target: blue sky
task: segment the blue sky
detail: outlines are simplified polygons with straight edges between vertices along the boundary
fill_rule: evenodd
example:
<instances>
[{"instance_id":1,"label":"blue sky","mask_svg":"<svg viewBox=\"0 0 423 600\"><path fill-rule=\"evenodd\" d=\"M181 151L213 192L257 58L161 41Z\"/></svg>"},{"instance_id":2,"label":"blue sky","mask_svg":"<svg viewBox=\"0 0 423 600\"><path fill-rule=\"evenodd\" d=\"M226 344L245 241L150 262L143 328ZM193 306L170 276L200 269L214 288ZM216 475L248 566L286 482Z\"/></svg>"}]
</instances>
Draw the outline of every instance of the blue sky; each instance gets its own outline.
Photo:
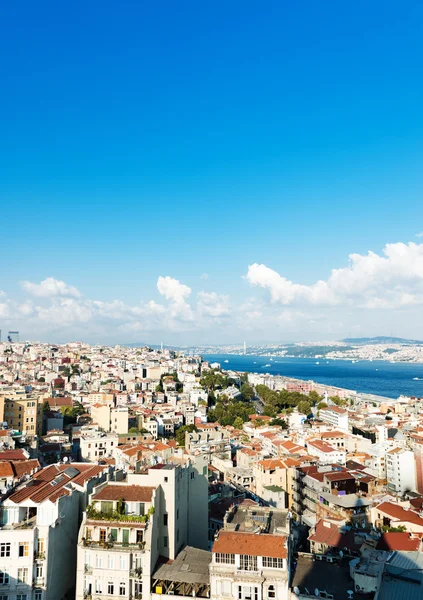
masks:
<instances>
[{"instance_id":1,"label":"blue sky","mask_svg":"<svg viewBox=\"0 0 423 600\"><path fill-rule=\"evenodd\" d=\"M0 42L1 70L0 201L2 206L0 323L3 329L19 327L26 338L115 342L166 339L171 343L336 338L349 333L390 334L394 320L397 335L413 335L419 308L423 271L418 234L423 230L423 77L423 6L417 2L325 2L178 2L35 2L24 1L0 6ZM389 259L375 275L369 262L354 290L339 289L328 299L303 291L285 296L280 281L267 271L248 268L259 264L291 282L310 287L320 280L329 281L332 269L348 268L350 254L383 256L386 244L405 243L405 264L413 264L406 282L396 261ZM171 277L192 291L181 295L159 293L158 277ZM151 301L162 307L153 314L145 307ZM48 281L42 290L22 284ZM78 289L78 295L67 295L69 286ZM101 315L95 301L107 304ZM385 307L379 302L388 295L391 299ZM49 277L67 286L53 285ZM416 253L408 244L418 244Z\"/></svg>"}]
</instances>

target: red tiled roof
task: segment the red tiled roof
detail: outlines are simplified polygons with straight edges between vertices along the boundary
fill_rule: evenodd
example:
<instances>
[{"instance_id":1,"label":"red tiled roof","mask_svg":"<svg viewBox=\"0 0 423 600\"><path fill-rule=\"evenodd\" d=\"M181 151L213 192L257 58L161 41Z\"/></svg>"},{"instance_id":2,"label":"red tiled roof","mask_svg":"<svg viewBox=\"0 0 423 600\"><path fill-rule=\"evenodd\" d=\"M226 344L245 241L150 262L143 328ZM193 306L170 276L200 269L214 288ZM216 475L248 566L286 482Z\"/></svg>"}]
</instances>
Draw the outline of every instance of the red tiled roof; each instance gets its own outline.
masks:
<instances>
[{"instance_id":1,"label":"red tiled roof","mask_svg":"<svg viewBox=\"0 0 423 600\"><path fill-rule=\"evenodd\" d=\"M221 553L238 554L254 556L266 556L276 558L287 558L287 550L285 546L286 541L286 537L282 536L267 534L255 534L238 532L220 531L218 539L214 543L212 549L213 553Z\"/></svg>"},{"instance_id":2,"label":"red tiled roof","mask_svg":"<svg viewBox=\"0 0 423 600\"><path fill-rule=\"evenodd\" d=\"M122 498L124 501L141 502L152 502L153 491L156 489L154 487L150 487L135 485L106 485L103 489L93 496L93 500L98 501L103 500L116 501Z\"/></svg>"},{"instance_id":3,"label":"red tiled roof","mask_svg":"<svg viewBox=\"0 0 423 600\"><path fill-rule=\"evenodd\" d=\"M421 541L421 537L417 536L413 536L407 532L387 532L382 534L381 538L379 540L376 549L378 550L393 551L391 550L400 551L404 551L408 552L417 551L420 549Z\"/></svg>"},{"instance_id":4,"label":"red tiled roof","mask_svg":"<svg viewBox=\"0 0 423 600\"><path fill-rule=\"evenodd\" d=\"M423 518L419 517L415 512L405 509L401 506L388 502L384 502L376 507L377 510L383 512L388 515L392 518L403 522L407 522L423 527Z\"/></svg>"}]
</instances>

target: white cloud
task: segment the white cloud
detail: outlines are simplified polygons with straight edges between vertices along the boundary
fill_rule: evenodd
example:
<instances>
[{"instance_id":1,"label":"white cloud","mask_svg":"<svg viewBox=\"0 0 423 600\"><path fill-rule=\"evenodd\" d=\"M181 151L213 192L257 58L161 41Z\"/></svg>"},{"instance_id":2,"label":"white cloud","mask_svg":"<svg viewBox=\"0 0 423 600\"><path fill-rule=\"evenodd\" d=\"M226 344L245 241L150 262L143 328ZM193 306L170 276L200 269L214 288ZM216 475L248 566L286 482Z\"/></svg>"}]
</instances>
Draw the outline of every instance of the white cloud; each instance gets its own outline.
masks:
<instances>
[{"instance_id":1,"label":"white cloud","mask_svg":"<svg viewBox=\"0 0 423 600\"><path fill-rule=\"evenodd\" d=\"M423 232L420 232L416 234L416 237L420 237L419 238L423 237Z\"/></svg>"},{"instance_id":2,"label":"white cloud","mask_svg":"<svg viewBox=\"0 0 423 600\"><path fill-rule=\"evenodd\" d=\"M21 282L22 288L29 293L37 297L55 297L59 296L79 298L81 295L78 289L52 277L49 277L37 284L27 281Z\"/></svg>"},{"instance_id":3,"label":"white cloud","mask_svg":"<svg viewBox=\"0 0 423 600\"><path fill-rule=\"evenodd\" d=\"M200 291L198 294L198 302L197 306L200 314L211 317L221 317L229 313L229 301L228 297L223 295L219 295L215 292L209 292Z\"/></svg>"},{"instance_id":4,"label":"white cloud","mask_svg":"<svg viewBox=\"0 0 423 600\"><path fill-rule=\"evenodd\" d=\"M189 297L191 293L191 288L181 283L176 279L172 278L168 276L164 277L160 276L157 282L157 286L159 293L167 299L172 301L176 303L180 303L185 302L185 299Z\"/></svg>"},{"instance_id":5,"label":"white cloud","mask_svg":"<svg viewBox=\"0 0 423 600\"><path fill-rule=\"evenodd\" d=\"M207 273L203 273L200 277L201 280L207 280L209 279L209 275Z\"/></svg>"},{"instance_id":6,"label":"white cloud","mask_svg":"<svg viewBox=\"0 0 423 600\"><path fill-rule=\"evenodd\" d=\"M314 285L305 285L292 282L265 265L256 263L249 266L246 278L251 285L267 289L272 303L280 303L285 305L298 304L325 305L347 305L370 308L391 308L402 307L423 303L423 244L408 243L386 244L382 256L370 251L367 255L353 254L349 256L349 265L339 269L333 269L327 281L318 280Z\"/></svg>"}]
</instances>

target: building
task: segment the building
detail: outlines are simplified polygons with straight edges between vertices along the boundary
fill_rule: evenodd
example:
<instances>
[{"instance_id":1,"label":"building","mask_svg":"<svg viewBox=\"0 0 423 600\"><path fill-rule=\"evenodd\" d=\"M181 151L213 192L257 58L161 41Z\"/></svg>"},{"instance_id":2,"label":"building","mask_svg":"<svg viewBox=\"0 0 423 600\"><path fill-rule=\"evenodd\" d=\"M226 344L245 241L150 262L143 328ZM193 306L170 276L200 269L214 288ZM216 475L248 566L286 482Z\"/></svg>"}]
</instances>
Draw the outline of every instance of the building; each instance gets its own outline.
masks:
<instances>
[{"instance_id":1,"label":"building","mask_svg":"<svg viewBox=\"0 0 423 600\"><path fill-rule=\"evenodd\" d=\"M91 416L94 422L105 432L114 432L119 434L128 433L128 424L129 420L128 409L127 407L119 407L115 408L113 405L96 403L91 406Z\"/></svg>"},{"instance_id":2,"label":"building","mask_svg":"<svg viewBox=\"0 0 423 600\"><path fill-rule=\"evenodd\" d=\"M321 465L334 464L336 463L345 465L346 459L346 454L344 450L334 447L320 440L313 440L308 442L308 451L310 455L317 457Z\"/></svg>"},{"instance_id":3,"label":"building","mask_svg":"<svg viewBox=\"0 0 423 600\"><path fill-rule=\"evenodd\" d=\"M0 422L5 422L10 429L14 429L26 435L31 437L42 434L43 418L43 406L42 401L39 396L24 392L20 393L13 393L0 395Z\"/></svg>"},{"instance_id":4,"label":"building","mask_svg":"<svg viewBox=\"0 0 423 600\"><path fill-rule=\"evenodd\" d=\"M348 420L348 412L346 409L336 406L328 406L328 407L320 409L319 418L323 421L330 424L336 429L346 433L348 432L349 421Z\"/></svg>"},{"instance_id":5,"label":"building","mask_svg":"<svg viewBox=\"0 0 423 600\"><path fill-rule=\"evenodd\" d=\"M80 454L82 459L88 462L96 462L104 458L111 457L115 448L118 446L119 438L117 434L108 433L108 434L102 432L90 430L82 433L80 437Z\"/></svg>"},{"instance_id":6,"label":"building","mask_svg":"<svg viewBox=\"0 0 423 600\"><path fill-rule=\"evenodd\" d=\"M391 494L398 495L402 495L407 492L416 490L416 473L415 456L412 451L401 448L394 448L386 453L386 463L387 485L388 490Z\"/></svg>"},{"instance_id":7,"label":"building","mask_svg":"<svg viewBox=\"0 0 423 600\"><path fill-rule=\"evenodd\" d=\"M219 531L212 547L212 562L210 566L210 600L232 599L237 600L288 600L289 544L289 522L286 512L267 508L245 507L241 504L233 506L225 519L224 528Z\"/></svg>"},{"instance_id":8,"label":"building","mask_svg":"<svg viewBox=\"0 0 423 600\"><path fill-rule=\"evenodd\" d=\"M208 510L207 477L200 464L207 468L207 461L199 459L198 463L174 464L158 464L141 473L128 475L126 483L106 483L96 488L80 529L78 544L77 585L76 600L81 600L85 597L108 597L123 596L135 598L150 598L151 593L162 594L166 574L159 568L163 562L176 560L180 552L188 546L206 551L208 542L207 519Z\"/></svg>"},{"instance_id":9,"label":"building","mask_svg":"<svg viewBox=\"0 0 423 600\"><path fill-rule=\"evenodd\" d=\"M86 497L92 486L108 477L108 468L75 463L49 466L35 474L26 486L16 491L3 502L1 510L0 541L1 573L0 586L0 597L16 600L61 600L74 594L75 580L77 534L81 511L85 506Z\"/></svg>"}]
</instances>

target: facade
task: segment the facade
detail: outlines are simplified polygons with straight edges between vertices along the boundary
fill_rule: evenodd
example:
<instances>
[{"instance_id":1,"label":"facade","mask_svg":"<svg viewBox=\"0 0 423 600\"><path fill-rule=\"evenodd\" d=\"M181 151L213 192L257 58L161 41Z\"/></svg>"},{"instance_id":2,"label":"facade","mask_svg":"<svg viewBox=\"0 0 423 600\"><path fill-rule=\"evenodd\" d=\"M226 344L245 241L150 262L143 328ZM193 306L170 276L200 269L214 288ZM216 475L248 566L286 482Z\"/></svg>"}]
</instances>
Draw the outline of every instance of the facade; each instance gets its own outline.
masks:
<instances>
[{"instance_id":1,"label":"facade","mask_svg":"<svg viewBox=\"0 0 423 600\"><path fill-rule=\"evenodd\" d=\"M336 429L346 433L348 432L348 412L346 409L336 406L329 406L326 408L322 408L319 413L319 418L323 421L330 424Z\"/></svg>"},{"instance_id":2,"label":"facade","mask_svg":"<svg viewBox=\"0 0 423 600\"><path fill-rule=\"evenodd\" d=\"M396 448L386 453L386 462L387 484L388 491L395 495L402 495L408 491L416 491L416 469L414 453L410 450Z\"/></svg>"},{"instance_id":3,"label":"facade","mask_svg":"<svg viewBox=\"0 0 423 600\"><path fill-rule=\"evenodd\" d=\"M59 600L71 598L74 593L76 560L76 539L81 509L85 504L85 497L91 486L107 477L107 470L103 467L75 463L74 465L53 465L38 472L33 478L30 484L14 493L3 502L1 514L0 543L1 578L0 598L14 600Z\"/></svg>"},{"instance_id":4,"label":"facade","mask_svg":"<svg viewBox=\"0 0 423 600\"><path fill-rule=\"evenodd\" d=\"M150 598L155 567L159 557L164 560L175 560L179 552L188 545L203 550L207 550L207 516L208 512L207 477L199 467L190 462L184 465L174 464L159 464L139 474L129 474L126 483L106 483L95 489L92 498L92 503L86 513L80 531L78 543L77 584L76 600L95 598L97 594L106 599L118 596L137 598Z\"/></svg>"},{"instance_id":5,"label":"facade","mask_svg":"<svg viewBox=\"0 0 423 600\"><path fill-rule=\"evenodd\" d=\"M109 404L94 404L91 408L91 416L93 420L103 431L123 434L128 432L128 420L129 416L127 407L115 407Z\"/></svg>"},{"instance_id":6,"label":"facade","mask_svg":"<svg viewBox=\"0 0 423 600\"><path fill-rule=\"evenodd\" d=\"M283 511L264 509L243 508L242 504L233 508L225 520L224 529L219 531L212 547L212 562L210 566L210 600L284 600L289 598L288 584L289 560L288 534L289 524Z\"/></svg>"},{"instance_id":7,"label":"facade","mask_svg":"<svg viewBox=\"0 0 423 600\"><path fill-rule=\"evenodd\" d=\"M0 422L5 422L9 428L17 430L31 437L42 434L43 417L42 406L42 402L39 396L22 392L24 393L17 393L5 394L0 396Z\"/></svg>"},{"instance_id":8,"label":"facade","mask_svg":"<svg viewBox=\"0 0 423 600\"><path fill-rule=\"evenodd\" d=\"M80 438L80 451L82 459L91 462L100 460L103 458L111 457L115 448L118 446L119 439L117 434L113 434L111 433L107 434L95 431L89 431L82 434Z\"/></svg>"}]
</instances>

